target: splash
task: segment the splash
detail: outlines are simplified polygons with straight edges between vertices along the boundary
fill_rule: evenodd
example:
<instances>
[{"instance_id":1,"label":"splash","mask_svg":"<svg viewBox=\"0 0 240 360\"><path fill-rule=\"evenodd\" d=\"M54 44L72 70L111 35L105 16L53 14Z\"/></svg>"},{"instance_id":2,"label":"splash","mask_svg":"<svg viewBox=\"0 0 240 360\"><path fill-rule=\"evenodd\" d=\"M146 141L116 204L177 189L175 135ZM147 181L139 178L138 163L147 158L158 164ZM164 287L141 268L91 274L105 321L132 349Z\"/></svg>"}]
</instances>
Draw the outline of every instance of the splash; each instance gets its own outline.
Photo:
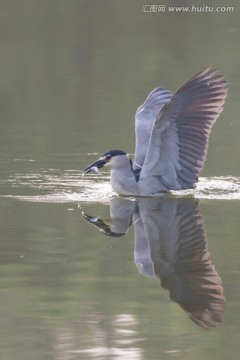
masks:
<instances>
[{"instance_id":1,"label":"splash","mask_svg":"<svg viewBox=\"0 0 240 360\"><path fill-rule=\"evenodd\" d=\"M38 202L62 203L69 202L95 202L108 203L114 195L111 189L108 175L94 176L86 176L82 177L82 172L72 170L62 172L62 171L52 169L48 169L37 173L17 173L11 176L6 180L1 182L1 187L9 188L10 195L0 195L0 197L9 197L25 201Z\"/></svg>"},{"instance_id":2,"label":"splash","mask_svg":"<svg viewBox=\"0 0 240 360\"><path fill-rule=\"evenodd\" d=\"M109 179L109 173L101 173L101 176L92 174L82 177L81 171L73 170L64 171L53 169L47 169L39 172L17 173L10 175L8 179L2 181L0 185L5 189L5 195L0 195L0 197L8 197L25 201L38 202L48 202L55 203L76 202L107 203L116 195L112 191ZM196 190L171 191L172 196L193 196L199 199L232 200L240 200L240 178L228 176L224 177L200 178Z\"/></svg>"}]
</instances>

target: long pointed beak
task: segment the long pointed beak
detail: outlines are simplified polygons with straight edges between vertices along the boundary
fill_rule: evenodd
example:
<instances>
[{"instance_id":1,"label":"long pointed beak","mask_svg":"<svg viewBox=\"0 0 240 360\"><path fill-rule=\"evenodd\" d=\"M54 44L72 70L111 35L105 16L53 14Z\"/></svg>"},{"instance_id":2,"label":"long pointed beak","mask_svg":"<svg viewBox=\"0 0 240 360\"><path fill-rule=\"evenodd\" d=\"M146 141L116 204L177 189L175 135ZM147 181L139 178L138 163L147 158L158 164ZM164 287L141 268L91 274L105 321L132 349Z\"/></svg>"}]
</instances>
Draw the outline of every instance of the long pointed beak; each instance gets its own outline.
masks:
<instances>
[{"instance_id":1,"label":"long pointed beak","mask_svg":"<svg viewBox=\"0 0 240 360\"><path fill-rule=\"evenodd\" d=\"M126 235L126 233L118 232L113 232L111 229L111 221L103 220L101 218L97 217L93 217L83 212L82 211L82 215L83 219L84 219L95 226L99 229L99 231L103 232L105 235L113 237L120 237Z\"/></svg>"},{"instance_id":2,"label":"long pointed beak","mask_svg":"<svg viewBox=\"0 0 240 360\"><path fill-rule=\"evenodd\" d=\"M98 173L99 171L98 169L102 168L107 162L106 160L100 158L100 159L96 161L88 166L83 170L83 174L88 174L86 173L93 172Z\"/></svg>"}]
</instances>

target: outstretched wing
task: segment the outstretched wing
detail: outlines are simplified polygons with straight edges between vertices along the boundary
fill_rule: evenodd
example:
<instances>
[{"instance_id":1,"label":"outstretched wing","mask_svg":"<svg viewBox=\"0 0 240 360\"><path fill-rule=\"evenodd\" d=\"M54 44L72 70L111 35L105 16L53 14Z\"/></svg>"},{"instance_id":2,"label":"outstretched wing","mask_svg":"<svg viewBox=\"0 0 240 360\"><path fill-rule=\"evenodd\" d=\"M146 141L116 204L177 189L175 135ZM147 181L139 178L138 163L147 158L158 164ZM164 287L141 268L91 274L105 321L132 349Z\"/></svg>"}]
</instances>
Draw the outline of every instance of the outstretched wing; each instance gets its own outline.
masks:
<instances>
[{"instance_id":1,"label":"outstretched wing","mask_svg":"<svg viewBox=\"0 0 240 360\"><path fill-rule=\"evenodd\" d=\"M192 320L198 325L206 329L214 326L215 322L222 321L222 317L225 306L225 300L221 278L216 271L214 264L212 263L208 249L204 220L198 209L198 201L187 198L174 198L158 197L147 201L144 198L139 201L139 206L141 219L137 223L142 222L142 229L140 236L144 233L148 243L148 252L150 252L155 274L159 277L162 287L170 292L170 298L181 306L189 315Z\"/></svg>"},{"instance_id":2,"label":"outstretched wing","mask_svg":"<svg viewBox=\"0 0 240 360\"><path fill-rule=\"evenodd\" d=\"M150 93L144 103L137 109L135 117L135 133L136 137L135 152L135 156L133 164L133 170L141 169L145 158L151 134L152 127L161 108L164 104L170 100L172 93L163 87L157 87Z\"/></svg>"},{"instance_id":3,"label":"outstretched wing","mask_svg":"<svg viewBox=\"0 0 240 360\"><path fill-rule=\"evenodd\" d=\"M217 71L207 68L194 76L181 87L172 97L170 101L163 106L158 114L152 129L151 138L140 176L139 185L141 194L149 195L161 191L169 189L173 189L177 190L189 188L194 188L204 164L206 157L210 133L213 125L221 112L227 93L227 84L222 75L217 75Z\"/></svg>"}]
</instances>

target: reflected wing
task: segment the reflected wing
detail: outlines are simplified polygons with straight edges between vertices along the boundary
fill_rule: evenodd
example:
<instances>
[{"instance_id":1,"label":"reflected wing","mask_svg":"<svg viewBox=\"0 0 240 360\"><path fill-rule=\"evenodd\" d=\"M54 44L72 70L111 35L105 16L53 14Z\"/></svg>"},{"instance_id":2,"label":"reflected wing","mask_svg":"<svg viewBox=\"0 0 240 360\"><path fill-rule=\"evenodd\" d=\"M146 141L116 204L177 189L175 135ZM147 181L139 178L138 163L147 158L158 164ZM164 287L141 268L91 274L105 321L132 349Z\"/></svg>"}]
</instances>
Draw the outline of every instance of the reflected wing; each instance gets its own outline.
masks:
<instances>
[{"instance_id":1,"label":"reflected wing","mask_svg":"<svg viewBox=\"0 0 240 360\"><path fill-rule=\"evenodd\" d=\"M140 213L142 222L144 226L144 231L148 240L151 253L151 257L154 264L154 268L157 276L161 273L162 275L167 274L171 274L175 272L174 266L177 261L177 256L179 248L179 236L181 220L185 213L188 212L192 213L196 206L194 201L187 199L179 199L159 198L143 199L145 198L139 200Z\"/></svg>"},{"instance_id":2,"label":"reflected wing","mask_svg":"<svg viewBox=\"0 0 240 360\"><path fill-rule=\"evenodd\" d=\"M181 306L189 315L192 320L200 326L204 328L208 328L221 320L225 305L225 301L221 279L211 261L209 252L207 246L207 240L203 218L199 212L197 201L190 199L170 199L166 198L158 199L154 198L140 201L140 214L148 242L155 273L159 278L161 282L161 286L170 291L170 298Z\"/></svg>"},{"instance_id":3,"label":"reflected wing","mask_svg":"<svg viewBox=\"0 0 240 360\"><path fill-rule=\"evenodd\" d=\"M147 276L155 276L152 259L151 258L151 254L147 237L145 231L143 223L139 213L139 211L135 211L134 216L133 214L134 232L135 236L134 253L134 261L140 273L141 273Z\"/></svg>"},{"instance_id":4,"label":"reflected wing","mask_svg":"<svg viewBox=\"0 0 240 360\"><path fill-rule=\"evenodd\" d=\"M218 322L222 321L222 316L225 306L225 301L221 279L211 261L210 254L207 247L207 238L205 229L204 221L196 205L195 209L192 213L186 212L182 218L179 233L179 246L177 260L175 267L177 281L169 281L170 298L175 301L188 313L190 318L199 326L208 329Z\"/></svg>"},{"instance_id":5,"label":"reflected wing","mask_svg":"<svg viewBox=\"0 0 240 360\"><path fill-rule=\"evenodd\" d=\"M151 137L141 173L139 183L142 194L148 195L162 190L173 189L177 190L188 188L194 188L204 164L207 152L209 137L212 127L221 112L227 93L227 86L221 75L216 75L216 71L209 68L197 74L188 81L174 94L169 102L164 105L158 114L152 130Z\"/></svg>"},{"instance_id":6,"label":"reflected wing","mask_svg":"<svg viewBox=\"0 0 240 360\"><path fill-rule=\"evenodd\" d=\"M144 103L137 109L135 117L135 133L136 137L135 152L135 156L133 166L133 170L140 169L142 167L146 154L151 134L152 127L155 120L161 108L164 104L170 100L172 93L163 87L158 87L151 92L148 96Z\"/></svg>"}]
</instances>

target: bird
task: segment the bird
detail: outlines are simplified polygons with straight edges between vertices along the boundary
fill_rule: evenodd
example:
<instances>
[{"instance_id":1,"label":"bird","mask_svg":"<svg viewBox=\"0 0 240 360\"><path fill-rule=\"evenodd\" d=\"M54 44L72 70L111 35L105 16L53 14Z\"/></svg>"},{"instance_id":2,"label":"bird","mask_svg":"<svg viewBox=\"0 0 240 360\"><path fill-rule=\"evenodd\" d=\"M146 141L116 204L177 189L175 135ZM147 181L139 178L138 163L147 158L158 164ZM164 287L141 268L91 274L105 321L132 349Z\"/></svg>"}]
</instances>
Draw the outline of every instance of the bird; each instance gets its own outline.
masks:
<instances>
[{"instance_id":1,"label":"bird","mask_svg":"<svg viewBox=\"0 0 240 360\"><path fill-rule=\"evenodd\" d=\"M130 226L134 226L134 261L140 273L146 276L159 278L161 287L169 291L170 298L178 304L197 325L208 330L222 320L226 302L221 278L211 260L206 230L203 217L199 210L199 201L190 197L159 197L131 199L122 197L114 197L110 202L110 218L104 219L100 217L92 216L82 212L82 218L94 226L105 235L117 238L124 236L129 230Z\"/></svg>"},{"instance_id":2,"label":"bird","mask_svg":"<svg viewBox=\"0 0 240 360\"><path fill-rule=\"evenodd\" d=\"M83 175L90 172L98 173L103 166L111 166L111 174L110 179L113 191L120 195L135 196L155 196L173 190L195 189L197 183L205 162L208 149L209 137L213 126L222 111L228 90L227 83L223 75L218 74L217 70L208 67L199 72L182 85L174 94L162 86L158 87L151 91L142 105L138 107L135 117L135 134L136 138L134 158L133 162L128 154L121 150L111 150L102 154L99 159L86 167L83 171Z\"/></svg>"}]
</instances>

